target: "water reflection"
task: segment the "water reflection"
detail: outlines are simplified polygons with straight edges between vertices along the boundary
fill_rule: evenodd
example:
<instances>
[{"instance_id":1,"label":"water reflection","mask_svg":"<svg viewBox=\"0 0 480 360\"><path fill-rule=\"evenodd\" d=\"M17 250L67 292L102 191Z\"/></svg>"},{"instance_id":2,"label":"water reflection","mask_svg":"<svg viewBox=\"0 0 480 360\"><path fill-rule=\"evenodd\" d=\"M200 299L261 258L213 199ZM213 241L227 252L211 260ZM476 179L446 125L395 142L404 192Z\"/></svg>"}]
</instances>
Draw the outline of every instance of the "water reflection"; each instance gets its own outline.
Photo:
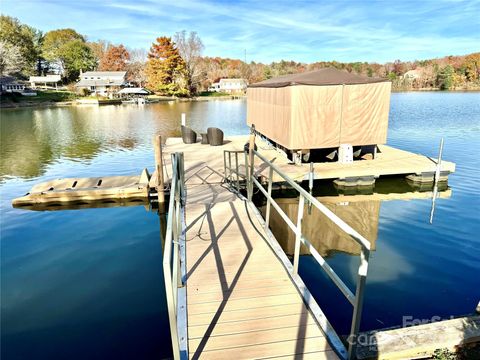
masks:
<instances>
[{"instance_id":1,"label":"water reflection","mask_svg":"<svg viewBox=\"0 0 480 360\"><path fill-rule=\"evenodd\" d=\"M313 195L323 204L340 218L357 231L371 243L371 250L375 252L378 234L381 205L383 201L395 200L431 199L433 195L432 184L418 184L396 179L378 180L374 187L352 188L338 189L329 183L317 184ZM335 252L341 252L353 255L360 255L360 245L344 232L315 207L309 208L306 203L302 225L302 233L322 256L329 256ZM288 226L277 211L272 207L270 218L270 228L287 255L293 255L295 244L295 234ZM298 211L298 197L288 197L288 192L282 194L277 192L275 201L291 220L295 222ZM438 196L443 198L450 197L451 192L446 183L440 183ZM309 255L307 248L302 245L300 255ZM266 210L265 205L261 209L264 216ZM430 214L425 214L426 222Z\"/></svg>"},{"instance_id":2,"label":"water reflection","mask_svg":"<svg viewBox=\"0 0 480 360\"><path fill-rule=\"evenodd\" d=\"M155 210L145 204L131 203L91 203L68 207L68 212L64 206L53 213L49 211L19 211L18 216L22 218L21 227L7 227L2 230L2 256L1 267L2 289L2 358L15 359L44 359L63 358L74 359L97 358L167 358L171 356L171 349L162 270L162 256L164 217L158 218ZM39 228L38 224L49 224Z\"/></svg>"},{"instance_id":3,"label":"water reflection","mask_svg":"<svg viewBox=\"0 0 480 360\"><path fill-rule=\"evenodd\" d=\"M0 181L4 181L6 176L29 178L38 177L44 174L49 164L70 161L88 163L97 157L106 153L128 151L145 148L151 149L151 138L153 134L158 133L165 137L179 136L181 112L187 113L187 124L200 132L210 126L222 127L227 135L248 132L245 123L245 103L242 99L233 101L212 101L197 103L188 102L176 103L158 103L145 106L129 105L107 106L82 106L33 109L29 108L2 110L0 121L1 130L0 135L1 156L0 161Z\"/></svg>"}]
</instances>

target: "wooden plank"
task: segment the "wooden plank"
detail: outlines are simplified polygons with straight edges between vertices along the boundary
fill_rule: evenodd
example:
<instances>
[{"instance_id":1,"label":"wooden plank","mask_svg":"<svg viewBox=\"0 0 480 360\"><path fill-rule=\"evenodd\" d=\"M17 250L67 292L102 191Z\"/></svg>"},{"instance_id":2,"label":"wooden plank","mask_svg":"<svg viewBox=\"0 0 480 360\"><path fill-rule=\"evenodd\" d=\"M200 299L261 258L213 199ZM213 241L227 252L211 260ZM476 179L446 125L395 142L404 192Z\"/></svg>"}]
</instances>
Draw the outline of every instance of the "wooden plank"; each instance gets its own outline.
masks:
<instances>
[{"instance_id":1,"label":"wooden plank","mask_svg":"<svg viewBox=\"0 0 480 360\"><path fill-rule=\"evenodd\" d=\"M209 331L208 336L216 336L242 333L254 331L266 330L282 328L294 326L299 326L314 325L316 323L312 315L306 310L298 314L279 316L266 319L257 319L242 321L222 323L214 323L213 330ZM199 325L195 326L189 326L188 330L189 334L189 339L201 338L204 336L211 325Z\"/></svg>"},{"instance_id":2,"label":"wooden plank","mask_svg":"<svg viewBox=\"0 0 480 360\"><path fill-rule=\"evenodd\" d=\"M295 355L297 354L291 355L278 356L270 357L262 357L258 359L270 359L285 360L296 359L300 358L303 360L315 360L325 358L326 355L328 360L329 359L337 359L336 355L329 351L317 351L315 352L305 352L301 354L301 356Z\"/></svg>"},{"instance_id":3,"label":"wooden plank","mask_svg":"<svg viewBox=\"0 0 480 360\"><path fill-rule=\"evenodd\" d=\"M265 296L269 296L273 294L278 295L289 295L298 294L297 290L289 285L287 282L281 285L274 287L259 287L251 289L237 289L236 286L231 290L221 292L207 293L201 293L195 292L191 293L188 299L188 305L193 304L197 304L218 301L248 298Z\"/></svg>"},{"instance_id":4,"label":"wooden plank","mask_svg":"<svg viewBox=\"0 0 480 360\"><path fill-rule=\"evenodd\" d=\"M305 311L305 308L303 303L296 302L292 304L286 304L250 309L243 309L235 311L222 312L216 321L218 323L238 321L246 321L256 319L267 319L272 317L298 314ZM188 319L189 326L202 325L209 325L217 313L204 313L202 314L189 314Z\"/></svg>"},{"instance_id":5,"label":"wooden plank","mask_svg":"<svg viewBox=\"0 0 480 360\"><path fill-rule=\"evenodd\" d=\"M266 281L240 281L235 285L234 290L256 289L261 288L272 288L289 285L290 280L286 278L281 278L271 277L266 279ZM227 286L222 286L218 281L213 283L205 284L201 283L194 286L190 285L190 291L193 291L199 294L224 293Z\"/></svg>"},{"instance_id":6,"label":"wooden plank","mask_svg":"<svg viewBox=\"0 0 480 360\"><path fill-rule=\"evenodd\" d=\"M306 353L317 352L318 357L316 359L320 360L327 359L329 360L338 358L330 348L320 337L313 337L315 338L300 339L278 342L248 346L202 352L200 356L196 357L195 353L190 352L190 358L209 359L234 359L238 360L243 359L257 359L282 356L295 356L295 358L302 358L301 354Z\"/></svg>"},{"instance_id":7,"label":"wooden plank","mask_svg":"<svg viewBox=\"0 0 480 360\"><path fill-rule=\"evenodd\" d=\"M224 311L228 311L244 309L249 309L269 306L274 305L297 303L303 301L298 293L291 295L272 295L243 299L234 299L226 301L221 301L198 304L191 304L188 308L189 313L196 314L200 313L215 312L221 309Z\"/></svg>"},{"instance_id":8,"label":"wooden plank","mask_svg":"<svg viewBox=\"0 0 480 360\"><path fill-rule=\"evenodd\" d=\"M299 339L313 338L314 337L326 347L328 347L327 341L323 336L323 334L316 324L311 325L293 326L289 327L243 333L221 336L211 336L206 339L200 338L189 340L189 351L194 354L200 346L203 351L208 351L233 348L236 347L257 345Z\"/></svg>"},{"instance_id":9,"label":"wooden plank","mask_svg":"<svg viewBox=\"0 0 480 360\"><path fill-rule=\"evenodd\" d=\"M188 278L188 287L195 288L202 285L207 286L217 285L226 286L224 285L230 286L233 280L237 280L237 285L240 281L244 281L250 284L253 282L266 283L273 278L279 278L277 269L268 269L261 271L242 271L238 277L236 272L232 273L211 273L196 277L192 276Z\"/></svg>"}]
</instances>

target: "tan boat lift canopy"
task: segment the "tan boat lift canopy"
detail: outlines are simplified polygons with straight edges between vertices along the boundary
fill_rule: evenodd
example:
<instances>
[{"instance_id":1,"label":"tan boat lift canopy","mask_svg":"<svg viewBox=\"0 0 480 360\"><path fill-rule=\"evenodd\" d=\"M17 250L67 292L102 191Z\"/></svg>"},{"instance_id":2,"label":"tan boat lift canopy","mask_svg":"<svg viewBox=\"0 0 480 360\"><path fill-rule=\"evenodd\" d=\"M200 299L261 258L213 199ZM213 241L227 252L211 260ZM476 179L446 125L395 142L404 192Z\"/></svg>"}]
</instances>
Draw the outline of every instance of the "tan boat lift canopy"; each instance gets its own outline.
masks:
<instances>
[{"instance_id":1,"label":"tan boat lift canopy","mask_svg":"<svg viewBox=\"0 0 480 360\"><path fill-rule=\"evenodd\" d=\"M342 144L351 144L352 146L386 144L387 135L391 82L384 79L366 77L331 68L326 68L320 70L284 76L263 81L249 86L247 90L248 101L247 106L247 125L254 124L257 131L269 139L289 150L306 150L338 147Z\"/></svg>"}]
</instances>

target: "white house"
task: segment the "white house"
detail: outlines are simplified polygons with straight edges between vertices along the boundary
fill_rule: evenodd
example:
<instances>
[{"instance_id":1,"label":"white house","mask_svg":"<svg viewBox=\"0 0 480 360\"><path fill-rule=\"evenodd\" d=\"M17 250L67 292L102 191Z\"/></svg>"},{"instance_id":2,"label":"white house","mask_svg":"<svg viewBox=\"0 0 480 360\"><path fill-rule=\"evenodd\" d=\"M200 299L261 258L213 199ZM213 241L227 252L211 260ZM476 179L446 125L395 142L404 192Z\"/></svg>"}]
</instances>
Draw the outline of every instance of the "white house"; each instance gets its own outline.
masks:
<instances>
[{"instance_id":1,"label":"white house","mask_svg":"<svg viewBox=\"0 0 480 360\"><path fill-rule=\"evenodd\" d=\"M209 86L208 91L213 92L220 92L220 86L219 82L216 82Z\"/></svg>"},{"instance_id":2,"label":"white house","mask_svg":"<svg viewBox=\"0 0 480 360\"><path fill-rule=\"evenodd\" d=\"M57 89L57 85L60 81L62 76L58 75L47 75L45 76L30 76L29 81L33 89L37 89L37 86L42 87L42 83L44 88L48 88L49 87ZM36 84L41 84L39 85Z\"/></svg>"},{"instance_id":3,"label":"white house","mask_svg":"<svg viewBox=\"0 0 480 360\"><path fill-rule=\"evenodd\" d=\"M88 71L80 75L80 80L75 86L79 89L83 88L88 89L91 93L106 96L115 92L125 85L126 81L126 71Z\"/></svg>"},{"instance_id":4,"label":"white house","mask_svg":"<svg viewBox=\"0 0 480 360\"><path fill-rule=\"evenodd\" d=\"M422 72L421 69L416 69L414 70L410 70L406 72L405 73L403 76L404 79L412 80L420 78L422 76Z\"/></svg>"},{"instance_id":5,"label":"white house","mask_svg":"<svg viewBox=\"0 0 480 360\"><path fill-rule=\"evenodd\" d=\"M220 79L219 84L220 92L233 93L238 93L245 92L247 88L247 81L244 79Z\"/></svg>"},{"instance_id":6,"label":"white house","mask_svg":"<svg viewBox=\"0 0 480 360\"><path fill-rule=\"evenodd\" d=\"M247 81L244 79L222 79L218 82L213 84L207 89L210 91L230 93L242 93L246 91L247 87Z\"/></svg>"}]
</instances>

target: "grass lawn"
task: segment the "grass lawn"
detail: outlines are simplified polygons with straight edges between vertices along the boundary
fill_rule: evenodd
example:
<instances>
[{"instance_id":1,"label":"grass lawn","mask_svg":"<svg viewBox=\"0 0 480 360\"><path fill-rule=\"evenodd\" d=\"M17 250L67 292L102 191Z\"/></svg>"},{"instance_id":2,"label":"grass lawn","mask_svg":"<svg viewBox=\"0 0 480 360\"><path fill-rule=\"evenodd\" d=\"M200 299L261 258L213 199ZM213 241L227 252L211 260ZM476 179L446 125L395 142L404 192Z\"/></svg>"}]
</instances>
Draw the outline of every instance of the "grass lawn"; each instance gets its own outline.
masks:
<instances>
[{"instance_id":1,"label":"grass lawn","mask_svg":"<svg viewBox=\"0 0 480 360\"><path fill-rule=\"evenodd\" d=\"M199 93L198 96L207 97L217 97L228 96L232 95L232 94L221 92L213 92L206 91Z\"/></svg>"},{"instance_id":2,"label":"grass lawn","mask_svg":"<svg viewBox=\"0 0 480 360\"><path fill-rule=\"evenodd\" d=\"M60 102L76 100L77 96L75 93L67 91L43 91L37 90L37 96L23 96L19 94L2 94L1 99L1 103L33 103L56 102Z\"/></svg>"}]
</instances>

